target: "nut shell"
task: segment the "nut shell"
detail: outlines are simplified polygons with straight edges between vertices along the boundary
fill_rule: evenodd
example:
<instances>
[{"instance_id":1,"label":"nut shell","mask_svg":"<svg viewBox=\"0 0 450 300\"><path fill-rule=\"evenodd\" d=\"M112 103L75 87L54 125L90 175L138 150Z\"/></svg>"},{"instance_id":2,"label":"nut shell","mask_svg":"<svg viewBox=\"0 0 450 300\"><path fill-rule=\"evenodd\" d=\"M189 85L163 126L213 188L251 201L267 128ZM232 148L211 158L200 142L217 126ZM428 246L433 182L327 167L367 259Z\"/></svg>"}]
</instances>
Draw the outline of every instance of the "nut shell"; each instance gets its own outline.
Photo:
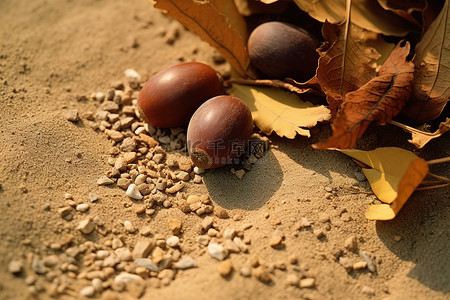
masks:
<instances>
[{"instance_id":1,"label":"nut shell","mask_svg":"<svg viewBox=\"0 0 450 300\"><path fill-rule=\"evenodd\" d=\"M244 153L253 129L253 120L250 110L243 101L233 96L223 95L213 98L202 104L194 114L190 120L187 132L187 136L188 148L191 159L197 167L204 169L216 168L233 162L236 158Z\"/></svg>"},{"instance_id":2,"label":"nut shell","mask_svg":"<svg viewBox=\"0 0 450 300\"><path fill-rule=\"evenodd\" d=\"M255 28L251 34L248 41L248 49L251 60L256 69L266 76L270 78L284 79L289 77L299 81L305 81L313 77L317 67L319 55L316 51L320 44L315 38L302 28L288 23L274 21L264 23Z\"/></svg>"},{"instance_id":3,"label":"nut shell","mask_svg":"<svg viewBox=\"0 0 450 300\"><path fill-rule=\"evenodd\" d=\"M220 80L214 70L209 66L205 64L196 62L189 62L175 65L162 70L149 79L139 94L138 99L138 107L142 116L148 123L154 127L168 128L179 127L186 127L191 117L197 108L207 100L215 96L222 94L222 88Z\"/></svg>"}]
</instances>

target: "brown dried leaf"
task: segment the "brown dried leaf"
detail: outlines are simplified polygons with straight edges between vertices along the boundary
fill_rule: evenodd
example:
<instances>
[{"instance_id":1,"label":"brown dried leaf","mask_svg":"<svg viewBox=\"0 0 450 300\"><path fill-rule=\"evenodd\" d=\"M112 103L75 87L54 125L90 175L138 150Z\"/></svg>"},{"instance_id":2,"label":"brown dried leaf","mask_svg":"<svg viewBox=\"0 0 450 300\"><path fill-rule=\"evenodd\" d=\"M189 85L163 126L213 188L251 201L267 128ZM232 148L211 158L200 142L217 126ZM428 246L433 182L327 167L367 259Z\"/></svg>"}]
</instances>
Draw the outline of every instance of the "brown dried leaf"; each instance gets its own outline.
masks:
<instances>
[{"instance_id":1,"label":"brown dried leaf","mask_svg":"<svg viewBox=\"0 0 450 300\"><path fill-rule=\"evenodd\" d=\"M344 101L339 110L332 126L333 132L331 138L327 141L314 145L314 148L319 149L333 148L344 149L353 148L356 142L362 135L371 122L376 121L380 124L384 124L392 119L392 117L399 113L410 96L411 92L411 82L413 78L414 66L412 62L406 60L407 55L409 54L410 46L407 41L404 46L400 44L393 50L388 58L379 71L377 76L359 89L346 95Z\"/></svg>"},{"instance_id":2,"label":"brown dried leaf","mask_svg":"<svg viewBox=\"0 0 450 300\"><path fill-rule=\"evenodd\" d=\"M390 53L394 45L384 42L378 35L363 29L353 24L349 28L349 32L345 33L345 24L337 25L331 24L326 21L323 26L323 35L329 47L319 49L320 56L316 76L322 89L325 93L332 112L335 112L341 103L344 96L349 92L356 90L376 76L376 69L377 60L388 57L385 53Z\"/></svg>"},{"instance_id":3,"label":"brown dried leaf","mask_svg":"<svg viewBox=\"0 0 450 300\"><path fill-rule=\"evenodd\" d=\"M403 36L412 31L418 29L415 25L407 21L393 12L385 9L376 1L372 0L352 0L352 22L362 28L378 33L390 36ZM327 21L334 24L344 22L346 15L346 0L295 0L295 2L302 10L306 12L312 17L321 22Z\"/></svg>"},{"instance_id":4,"label":"brown dried leaf","mask_svg":"<svg viewBox=\"0 0 450 300\"><path fill-rule=\"evenodd\" d=\"M450 0L447 0L439 15L430 26L423 36L421 41L416 45L414 63L416 67L415 78L413 85L413 89L414 95L401 113L405 115L413 122L417 124L422 124L431 120L439 116L450 98L450 19L449 15L450 9Z\"/></svg>"},{"instance_id":5,"label":"brown dried leaf","mask_svg":"<svg viewBox=\"0 0 450 300\"><path fill-rule=\"evenodd\" d=\"M233 1L207 0L202 1L194 0L155 0L154 6L159 9L163 10L166 15L177 20L188 29L210 44L218 50L241 76L246 77L250 60L246 46L247 35L244 18L238 12Z\"/></svg>"},{"instance_id":6,"label":"brown dried leaf","mask_svg":"<svg viewBox=\"0 0 450 300\"><path fill-rule=\"evenodd\" d=\"M423 10L426 4L424 0L415 0L411 1L397 0L378 0L379 4L385 9L393 12L399 16L410 22L420 28L420 24L411 14L412 11L419 11Z\"/></svg>"}]
</instances>

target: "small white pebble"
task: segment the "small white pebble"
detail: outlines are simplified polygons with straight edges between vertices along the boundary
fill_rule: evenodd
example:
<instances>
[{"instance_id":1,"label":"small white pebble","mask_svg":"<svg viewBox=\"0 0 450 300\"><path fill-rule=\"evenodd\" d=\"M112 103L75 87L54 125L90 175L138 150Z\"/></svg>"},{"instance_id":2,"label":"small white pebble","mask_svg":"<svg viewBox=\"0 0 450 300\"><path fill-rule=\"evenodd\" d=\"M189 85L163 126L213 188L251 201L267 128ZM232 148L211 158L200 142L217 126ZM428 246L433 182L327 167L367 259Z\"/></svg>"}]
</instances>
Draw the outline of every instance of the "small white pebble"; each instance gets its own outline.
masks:
<instances>
[{"instance_id":1,"label":"small white pebble","mask_svg":"<svg viewBox=\"0 0 450 300\"><path fill-rule=\"evenodd\" d=\"M130 233L132 233L136 231L135 227L133 225L130 221L126 220L125 222L124 220L124 228Z\"/></svg>"},{"instance_id":2,"label":"small white pebble","mask_svg":"<svg viewBox=\"0 0 450 300\"><path fill-rule=\"evenodd\" d=\"M196 166L195 166L193 170L195 174L201 174L205 172L205 170Z\"/></svg>"},{"instance_id":3,"label":"small white pebble","mask_svg":"<svg viewBox=\"0 0 450 300\"><path fill-rule=\"evenodd\" d=\"M169 237L166 241L166 244L170 247L176 247L178 246L180 241L179 237L175 236L173 236Z\"/></svg>"},{"instance_id":4,"label":"small white pebble","mask_svg":"<svg viewBox=\"0 0 450 300\"><path fill-rule=\"evenodd\" d=\"M95 288L92 286L86 286L88 287L84 287L80 292L81 295L85 297L93 297L95 294Z\"/></svg>"},{"instance_id":5,"label":"small white pebble","mask_svg":"<svg viewBox=\"0 0 450 300\"><path fill-rule=\"evenodd\" d=\"M82 204L78 204L76 207L76 210L80 212L85 212L89 209L90 205L87 203L81 203Z\"/></svg>"},{"instance_id":6,"label":"small white pebble","mask_svg":"<svg viewBox=\"0 0 450 300\"><path fill-rule=\"evenodd\" d=\"M126 194L128 196L133 199L137 200L141 200L143 197L139 190L135 184L130 184L127 189Z\"/></svg>"}]
</instances>

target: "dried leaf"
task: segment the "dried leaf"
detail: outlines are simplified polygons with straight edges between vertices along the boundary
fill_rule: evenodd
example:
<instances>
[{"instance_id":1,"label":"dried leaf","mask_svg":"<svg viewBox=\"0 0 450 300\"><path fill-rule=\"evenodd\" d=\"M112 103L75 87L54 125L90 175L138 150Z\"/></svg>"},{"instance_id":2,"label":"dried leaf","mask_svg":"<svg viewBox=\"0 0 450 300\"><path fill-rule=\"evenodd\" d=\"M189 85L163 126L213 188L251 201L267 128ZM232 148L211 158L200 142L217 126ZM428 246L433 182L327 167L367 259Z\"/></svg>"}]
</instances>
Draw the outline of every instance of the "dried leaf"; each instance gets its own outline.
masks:
<instances>
[{"instance_id":1,"label":"dried leaf","mask_svg":"<svg viewBox=\"0 0 450 300\"><path fill-rule=\"evenodd\" d=\"M233 84L229 93L243 100L251 110L254 121L260 130L267 134L271 134L273 131L281 137L286 137L291 139L295 138L297 133L304 136L310 136L309 130L303 128L310 128L314 126L319 122L328 121L331 117L330 111L324 106L314 106L310 103L301 101L299 97L295 94L289 93L279 89L257 86Z\"/></svg>"},{"instance_id":2,"label":"dried leaf","mask_svg":"<svg viewBox=\"0 0 450 300\"><path fill-rule=\"evenodd\" d=\"M336 148L343 149L348 149L353 147L357 141L362 135L371 122L376 121L380 124L384 124L392 119L392 117L399 113L410 96L411 92L411 82L413 78L414 65L406 59L410 49L410 45L406 42L404 46L398 45L391 53L389 57L380 69L377 77L373 79L359 89L346 95L344 101L339 110L335 120L332 125L333 131L331 138L327 141L314 145L316 149Z\"/></svg>"},{"instance_id":3,"label":"dried leaf","mask_svg":"<svg viewBox=\"0 0 450 300\"><path fill-rule=\"evenodd\" d=\"M156 0L154 5L156 8L164 10L166 15L177 20L184 26L217 49L241 76L246 77L250 60L246 46L247 35L244 18L238 12L233 1L207 0L202 1L194 0Z\"/></svg>"},{"instance_id":4,"label":"dried leaf","mask_svg":"<svg viewBox=\"0 0 450 300\"><path fill-rule=\"evenodd\" d=\"M407 104L402 113L408 117L411 121L417 124L422 124L431 120L439 116L443 110L450 97L450 18L449 14L450 0L447 0L439 15L430 26L416 47L414 63L416 67L415 78L413 85L414 96Z\"/></svg>"},{"instance_id":5,"label":"dried leaf","mask_svg":"<svg viewBox=\"0 0 450 300\"><path fill-rule=\"evenodd\" d=\"M366 213L367 218L373 220L389 220L394 218L416 188L423 180L428 172L428 165L426 161L418 157L412 152L400 148L391 147L379 148L372 151L348 150L340 150L345 154L371 167L371 169L362 169L371 186L374 193L384 204L370 206Z\"/></svg>"},{"instance_id":6,"label":"dried leaf","mask_svg":"<svg viewBox=\"0 0 450 300\"><path fill-rule=\"evenodd\" d=\"M391 11L383 9L377 1L369 0L352 0L352 22L358 26L368 30L390 36L403 36L412 31L418 28L413 24L405 20ZM307 12L312 17L321 22L327 21L336 24L344 21L346 14L346 0L318 0L314 1L308 0L295 0L295 2L302 10Z\"/></svg>"},{"instance_id":7,"label":"dried leaf","mask_svg":"<svg viewBox=\"0 0 450 300\"><path fill-rule=\"evenodd\" d=\"M437 138L444 134L445 132L450 131L450 118L447 118L446 121L441 123L438 129L434 133L430 133L421 131L413 131L411 132L412 136L412 139L408 141L420 149L424 147L428 142L435 138Z\"/></svg>"},{"instance_id":8,"label":"dried leaf","mask_svg":"<svg viewBox=\"0 0 450 300\"><path fill-rule=\"evenodd\" d=\"M325 39L330 47L325 49L319 49L320 56L316 76L323 90L327 96L327 100L332 111L336 111L346 93L356 90L376 76L376 69L377 60L384 56L384 61L387 56L385 53L390 53L394 45L385 42L376 34L367 31L353 24L349 27L348 32L345 32L345 24L337 25L331 24L326 21L323 26L323 35ZM377 49L379 49L385 55L381 55Z\"/></svg>"}]
</instances>

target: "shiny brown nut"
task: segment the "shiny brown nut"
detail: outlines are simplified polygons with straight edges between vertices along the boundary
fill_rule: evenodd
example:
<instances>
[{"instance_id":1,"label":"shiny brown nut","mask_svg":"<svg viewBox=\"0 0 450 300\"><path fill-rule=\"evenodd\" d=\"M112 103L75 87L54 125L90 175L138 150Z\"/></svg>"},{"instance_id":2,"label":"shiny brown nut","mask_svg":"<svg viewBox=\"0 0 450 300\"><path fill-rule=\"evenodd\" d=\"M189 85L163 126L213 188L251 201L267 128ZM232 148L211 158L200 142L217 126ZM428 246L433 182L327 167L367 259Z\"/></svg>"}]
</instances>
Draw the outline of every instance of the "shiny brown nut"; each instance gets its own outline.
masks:
<instances>
[{"instance_id":1,"label":"shiny brown nut","mask_svg":"<svg viewBox=\"0 0 450 300\"><path fill-rule=\"evenodd\" d=\"M209 66L205 64L196 62L189 62L175 65L164 69L156 74L145 84L138 97L138 106L142 116L151 126L165 128L186 127L192 115L199 106L207 100L222 93L222 88L221 83L215 71Z\"/></svg>"},{"instance_id":2,"label":"shiny brown nut","mask_svg":"<svg viewBox=\"0 0 450 300\"><path fill-rule=\"evenodd\" d=\"M298 81L305 81L311 78L315 75L319 56L316 50L319 46L319 42L305 30L297 26L286 23L273 21L264 23L255 28L251 34L248 41L248 49L252 64L264 75L269 78L281 79L292 78Z\"/></svg>"},{"instance_id":3,"label":"shiny brown nut","mask_svg":"<svg viewBox=\"0 0 450 300\"><path fill-rule=\"evenodd\" d=\"M235 162L235 159L244 154L249 139L252 133L253 125L253 121L251 113L249 109L243 101L235 97L226 95L222 95L213 98L207 101L199 107L190 120L187 132L187 140L189 153L192 160L197 167L204 169L214 168Z\"/></svg>"}]
</instances>

